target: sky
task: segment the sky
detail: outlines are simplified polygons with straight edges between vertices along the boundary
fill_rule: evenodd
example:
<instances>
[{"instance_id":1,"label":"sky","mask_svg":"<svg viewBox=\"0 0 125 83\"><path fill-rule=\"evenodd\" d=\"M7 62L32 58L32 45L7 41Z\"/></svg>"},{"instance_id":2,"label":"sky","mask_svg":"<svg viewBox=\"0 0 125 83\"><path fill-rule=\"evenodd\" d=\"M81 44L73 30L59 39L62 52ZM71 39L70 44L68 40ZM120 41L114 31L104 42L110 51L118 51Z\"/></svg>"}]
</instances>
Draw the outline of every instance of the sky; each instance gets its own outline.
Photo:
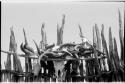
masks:
<instances>
[{"instance_id":1,"label":"sky","mask_svg":"<svg viewBox=\"0 0 125 83\"><path fill-rule=\"evenodd\" d=\"M45 23L45 28L47 35L47 40L48 44L52 44L57 42L57 23L61 26L62 19L62 15L65 14L66 18L65 20L64 31L63 39L64 43L74 42L79 43L81 42L81 40L79 36L79 31L78 24L80 24L82 28L83 34L86 38L92 42L93 35L92 34L92 28L95 24L95 22L98 26L99 30L101 30L101 26L103 23L105 27L104 31L105 35L105 37L108 44L108 33L109 27L111 27L113 35L116 39L118 46L119 49L118 50L120 54L119 32L118 34L119 27L118 18L118 9L120 10L122 18L122 22L124 23L124 11L125 11L123 2L76 2L72 2L68 1L70 2L52 2L48 3L37 2L33 3L29 2L3 2L2 5L2 11L1 15L2 19L1 26L1 49L4 50L8 51L9 49L10 31L10 27L14 26L13 27L15 35L18 48L17 48L18 53L22 53L20 49L20 45L23 41L24 43L23 27L25 30L29 45L35 49L36 49L34 44L33 41L34 39L38 45L41 39L42 39L41 34L41 29L42 23ZM4 61L6 61L6 55L8 54L1 53L2 57L1 55L2 61L1 59L2 64L2 68L4 68ZM20 58L23 67L24 69L24 59L22 58Z\"/></svg>"}]
</instances>

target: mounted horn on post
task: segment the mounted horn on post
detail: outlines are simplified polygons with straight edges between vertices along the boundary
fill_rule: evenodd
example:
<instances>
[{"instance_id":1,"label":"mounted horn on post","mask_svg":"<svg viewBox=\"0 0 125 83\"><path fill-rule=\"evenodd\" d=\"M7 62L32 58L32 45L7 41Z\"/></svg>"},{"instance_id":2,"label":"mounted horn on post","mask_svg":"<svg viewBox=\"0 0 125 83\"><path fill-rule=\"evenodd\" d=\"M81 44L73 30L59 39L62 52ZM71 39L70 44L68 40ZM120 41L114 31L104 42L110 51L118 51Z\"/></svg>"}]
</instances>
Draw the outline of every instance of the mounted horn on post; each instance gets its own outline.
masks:
<instances>
[{"instance_id":1,"label":"mounted horn on post","mask_svg":"<svg viewBox=\"0 0 125 83\"><path fill-rule=\"evenodd\" d=\"M27 55L29 56L34 53L34 52L33 48L32 48L28 46L28 42L26 36L25 30L23 29L24 36L25 42L24 46L23 43L22 43L20 47L23 52ZM31 59L28 57L26 57L25 60L26 72L32 72L32 68Z\"/></svg>"},{"instance_id":2,"label":"mounted horn on post","mask_svg":"<svg viewBox=\"0 0 125 83\"><path fill-rule=\"evenodd\" d=\"M35 45L36 46L38 55L40 56L43 52L41 51L40 50L36 42L34 41L36 40L33 40Z\"/></svg>"}]
</instances>

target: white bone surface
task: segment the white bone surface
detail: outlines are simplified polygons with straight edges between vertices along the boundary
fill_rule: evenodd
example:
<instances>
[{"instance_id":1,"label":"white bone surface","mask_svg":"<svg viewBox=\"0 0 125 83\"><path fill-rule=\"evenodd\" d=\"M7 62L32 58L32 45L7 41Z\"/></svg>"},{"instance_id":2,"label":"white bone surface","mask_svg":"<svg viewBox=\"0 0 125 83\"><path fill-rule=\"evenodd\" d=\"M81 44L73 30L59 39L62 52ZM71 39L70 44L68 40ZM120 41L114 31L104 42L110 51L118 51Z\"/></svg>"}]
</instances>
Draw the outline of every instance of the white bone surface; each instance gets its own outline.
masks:
<instances>
[{"instance_id":1,"label":"white bone surface","mask_svg":"<svg viewBox=\"0 0 125 83\"><path fill-rule=\"evenodd\" d=\"M56 75L58 80L62 81L62 77L64 72L63 69L64 71L64 66L66 61L54 61L55 74ZM58 71L60 70L61 77L58 76ZM63 78L64 80L64 77Z\"/></svg>"},{"instance_id":2,"label":"white bone surface","mask_svg":"<svg viewBox=\"0 0 125 83\"><path fill-rule=\"evenodd\" d=\"M33 66L33 72L35 76L37 76L41 68L39 64L38 63L34 63Z\"/></svg>"},{"instance_id":3,"label":"white bone surface","mask_svg":"<svg viewBox=\"0 0 125 83\"><path fill-rule=\"evenodd\" d=\"M52 48L52 51L57 51L59 47L60 46L56 46Z\"/></svg>"}]
</instances>

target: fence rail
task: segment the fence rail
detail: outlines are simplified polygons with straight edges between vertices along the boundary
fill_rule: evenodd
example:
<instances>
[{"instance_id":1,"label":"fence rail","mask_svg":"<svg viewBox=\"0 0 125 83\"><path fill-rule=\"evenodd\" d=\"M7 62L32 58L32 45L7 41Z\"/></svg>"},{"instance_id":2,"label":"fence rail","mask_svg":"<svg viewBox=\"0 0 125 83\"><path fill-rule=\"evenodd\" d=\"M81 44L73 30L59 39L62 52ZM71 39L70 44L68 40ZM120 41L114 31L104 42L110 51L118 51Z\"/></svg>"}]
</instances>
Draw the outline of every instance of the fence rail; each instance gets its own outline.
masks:
<instances>
[{"instance_id":1,"label":"fence rail","mask_svg":"<svg viewBox=\"0 0 125 83\"><path fill-rule=\"evenodd\" d=\"M29 46L24 28L23 30L24 34L25 44L22 43L20 47L24 54L21 54L17 53L17 46L14 34L13 28L10 29L11 33L10 38L10 42L9 51L0 50L2 52L7 54L7 60L5 63L5 69L1 69L1 82L8 82L6 81L13 82L53 82L60 81L60 76L61 78L61 82L85 82L83 81L92 82L115 82L113 81L121 82L125 81L124 73L125 68L124 61L124 45L123 41L124 41L122 26L120 11L118 11L119 17L119 34L121 50L120 57L118 54L117 44L115 38L112 37L112 35L111 26L109 29L109 49L106 47L108 46L105 39L104 32L104 27L103 23L102 26L101 35L96 23L94 27L93 28L93 45L89 44L89 40L85 39L82 33L82 29L80 25L79 26L80 33L80 37L82 41L83 42L77 45L73 43L74 44L63 44L63 32L65 21L65 15L63 15L62 24L60 28L58 24L57 25L57 45L60 46L60 50L64 47L68 47L68 50L70 46L72 48L76 50L71 51L67 50L71 55L75 54L80 55L76 57L78 58L72 56L72 58L70 59L57 57L53 58L41 58L41 54L42 55L48 51L50 48L54 55L54 51L52 51L52 48L56 45L51 45L47 47L46 33L44 29L44 22L42 25L41 31L42 39L40 42L40 46L37 45L35 41L34 42L37 49L37 53ZM25 72L23 71L19 57L24 57L25 59ZM56 62L58 66L56 67L54 71L52 68L52 63L50 62ZM92 49L88 53L83 53L87 50L88 51L88 49L84 48L86 46ZM61 65L62 66L66 66L62 69L66 71L64 72L59 71L62 67L59 66ZM32 64L32 60L37 60L37 64ZM11 54L13 57L13 63L12 65L11 62ZM59 72L63 73L64 76L61 77L61 75ZM56 73L57 73L56 69L57 67L58 71L58 76ZM68 63L64 65L63 62L67 62ZM59 53L62 51L57 51L55 52ZM32 70L34 66L36 70ZM38 61L40 58L40 62ZM103 50L103 52L100 51ZM85 64L83 62L84 60ZM13 68L12 67L13 64Z\"/></svg>"}]
</instances>

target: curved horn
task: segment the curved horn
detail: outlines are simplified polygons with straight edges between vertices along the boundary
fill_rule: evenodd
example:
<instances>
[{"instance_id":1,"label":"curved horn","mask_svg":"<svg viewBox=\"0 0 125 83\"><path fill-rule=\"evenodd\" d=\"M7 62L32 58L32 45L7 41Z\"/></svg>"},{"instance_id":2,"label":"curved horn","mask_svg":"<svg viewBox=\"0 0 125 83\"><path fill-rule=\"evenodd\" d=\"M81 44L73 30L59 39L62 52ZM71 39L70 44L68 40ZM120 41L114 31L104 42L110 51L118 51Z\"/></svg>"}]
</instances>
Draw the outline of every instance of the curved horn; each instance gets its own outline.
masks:
<instances>
[{"instance_id":1,"label":"curved horn","mask_svg":"<svg viewBox=\"0 0 125 83\"><path fill-rule=\"evenodd\" d=\"M41 55L40 49L39 48L36 42L34 41L36 40L33 40L35 45L37 49L38 54Z\"/></svg>"},{"instance_id":2,"label":"curved horn","mask_svg":"<svg viewBox=\"0 0 125 83\"><path fill-rule=\"evenodd\" d=\"M25 53L23 42L22 44L21 42L20 49Z\"/></svg>"},{"instance_id":3,"label":"curved horn","mask_svg":"<svg viewBox=\"0 0 125 83\"><path fill-rule=\"evenodd\" d=\"M45 55L45 57L50 58L51 57L52 58L56 57L54 56L58 54L51 52L44 52L40 57L39 55L38 61L39 65L41 60ZM49 53L49 57L48 55Z\"/></svg>"},{"instance_id":4,"label":"curved horn","mask_svg":"<svg viewBox=\"0 0 125 83\"><path fill-rule=\"evenodd\" d=\"M81 45L77 45L73 48L77 51L79 51L79 49L77 48L81 47Z\"/></svg>"},{"instance_id":5,"label":"curved horn","mask_svg":"<svg viewBox=\"0 0 125 83\"><path fill-rule=\"evenodd\" d=\"M70 46L76 46L76 44L67 43L65 44L60 45L59 49L62 49L63 47Z\"/></svg>"},{"instance_id":6,"label":"curved horn","mask_svg":"<svg viewBox=\"0 0 125 83\"><path fill-rule=\"evenodd\" d=\"M26 54L30 54L31 52L24 48L26 47L23 45L23 42L20 47L22 51Z\"/></svg>"},{"instance_id":7,"label":"curved horn","mask_svg":"<svg viewBox=\"0 0 125 83\"><path fill-rule=\"evenodd\" d=\"M28 44L25 44L24 47L26 49L33 53L34 53L34 52L33 48L29 47Z\"/></svg>"},{"instance_id":8,"label":"curved horn","mask_svg":"<svg viewBox=\"0 0 125 83\"><path fill-rule=\"evenodd\" d=\"M53 45L49 45L45 48L47 49L45 50L53 48L55 45L56 44L51 44Z\"/></svg>"},{"instance_id":9,"label":"curved horn","mask_svg":"<svg viewBox=\"0 0 125 83\"><path fill-rule=\"evenodd\" d=\"M64 52L68 54L72 57L74 56L69 52L64 50L60 52ZM66 55L63 56L66 57Z\"/></svg>"},{"instance_id":10,"label":"curved horn","mask_svg":"<svg viewBox=\"0 0 125 83\"><path fill-rule=\"evenodd\" d=\"M57 53L49 52L44 54L45 55L49 58L52 58L59 57Z\"/></svg>"}]
</instances>

